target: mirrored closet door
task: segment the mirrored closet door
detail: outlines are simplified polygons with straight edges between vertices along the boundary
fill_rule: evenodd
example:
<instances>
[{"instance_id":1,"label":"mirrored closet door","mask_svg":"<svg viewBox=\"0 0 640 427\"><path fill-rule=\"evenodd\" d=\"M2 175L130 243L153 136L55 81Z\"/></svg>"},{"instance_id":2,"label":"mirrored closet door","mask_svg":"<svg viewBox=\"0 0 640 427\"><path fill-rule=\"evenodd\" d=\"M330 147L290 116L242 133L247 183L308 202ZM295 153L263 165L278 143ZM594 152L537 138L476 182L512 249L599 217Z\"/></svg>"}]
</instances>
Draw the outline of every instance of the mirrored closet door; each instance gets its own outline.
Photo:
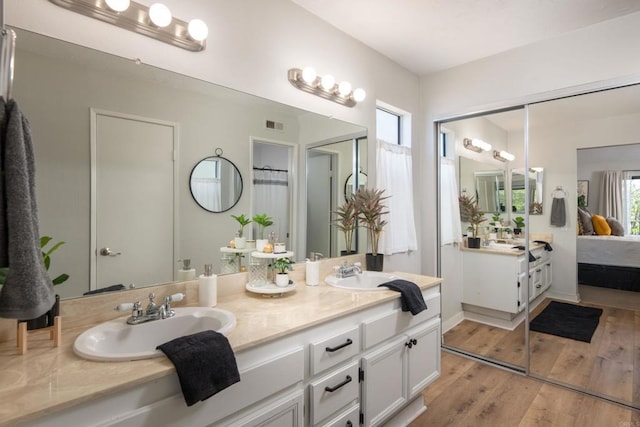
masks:
<instances>
[{"instance_id":1,"label":"mirrored closet door","mask_svg":"<svg viewBox=\"0 0 640 427\"><path fill-rule=\"evenodd\" d=\"M640 276L640 232L638 228L640 213L640 84L534 104L529 107L529 164L544 166L545 193L543 215L529 217L530 232L552 235L551 287L531 304L530 359L530 374L620 402L640 407Z\"/></svg>"},{"instance_id":2,"label":"mirrored closet door","mask_svg":"<svg viewBox=\"0 0 640 427\"><path fill-rule=\"evenodd\" d=\"M525 198L513 186L513 170L524 168L524 108L446 121L439 124L440 150L440 254L441 274L447 284L443 292L444 346L521 370L526 368L526 354L525 323L527 297L524 271L526 267L525 251L511 248L525 244L521 234L515 234L514 218L525 215L514 206Z\"/></svg>"}]
</instances>

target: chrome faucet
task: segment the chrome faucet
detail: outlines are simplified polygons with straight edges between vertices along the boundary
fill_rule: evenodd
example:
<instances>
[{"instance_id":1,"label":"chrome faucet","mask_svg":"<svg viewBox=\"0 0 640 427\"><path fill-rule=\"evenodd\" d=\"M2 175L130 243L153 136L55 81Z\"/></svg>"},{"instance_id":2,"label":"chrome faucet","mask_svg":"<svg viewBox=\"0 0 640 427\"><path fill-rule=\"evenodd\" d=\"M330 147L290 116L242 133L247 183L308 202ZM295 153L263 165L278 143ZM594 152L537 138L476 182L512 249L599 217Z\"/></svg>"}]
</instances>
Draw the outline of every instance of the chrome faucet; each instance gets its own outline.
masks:
<instances>
[{"instance_id":1,"label":"chrome faucet","mask_svg":"<svg viewBox=\"0 0 640 427\"><path fill-rule=\"evenodd\" d=\"M156 304L155 301L156 296L155 293L149 293L149 302L145 310L143 312L141 302L137 300L135 303L123 304L118 305L115 309L117 311L127 311L131 309L131 315L126 321L127 324L136 325L156 320L169 318L175 316L175 311L171 309L171 302L176 302L180 301L184 298L184 294L180 293L165 297L161 305Z\"/></svg>"},{"instance_id":2,"label":"chrome faucet","mask_svg":"<svg viewBox=\"0 0 640 427\"><path fill-rule=\"evenodd\" d=\"M335 274L337 278L344 278L353 276L357 274L361 274L363 270L362 270L360 262L352 263L349 267L345 260L342 265L334 267Z\"/></svg>"}]
</instances>

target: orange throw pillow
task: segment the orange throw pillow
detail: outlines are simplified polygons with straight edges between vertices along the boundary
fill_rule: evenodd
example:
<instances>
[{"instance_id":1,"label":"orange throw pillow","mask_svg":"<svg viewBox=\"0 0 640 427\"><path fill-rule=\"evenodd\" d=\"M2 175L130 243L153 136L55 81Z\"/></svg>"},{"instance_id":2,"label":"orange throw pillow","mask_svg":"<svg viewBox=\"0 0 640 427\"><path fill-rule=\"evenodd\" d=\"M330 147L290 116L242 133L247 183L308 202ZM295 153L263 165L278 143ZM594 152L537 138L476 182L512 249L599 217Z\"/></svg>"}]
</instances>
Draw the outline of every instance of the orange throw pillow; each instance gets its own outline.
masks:
<instances>
[{"instance_id":1,"label":"orange throw pillow","mask_svg":"<svg viewBox=\"0 0 640 427\"><path fill-rule=\"evenodd\" d=\"M592 223L595 231L597 235L611 235L611 228L604 217L600 215L594 214L592 217Z\"/></svg>"}]
</instances>

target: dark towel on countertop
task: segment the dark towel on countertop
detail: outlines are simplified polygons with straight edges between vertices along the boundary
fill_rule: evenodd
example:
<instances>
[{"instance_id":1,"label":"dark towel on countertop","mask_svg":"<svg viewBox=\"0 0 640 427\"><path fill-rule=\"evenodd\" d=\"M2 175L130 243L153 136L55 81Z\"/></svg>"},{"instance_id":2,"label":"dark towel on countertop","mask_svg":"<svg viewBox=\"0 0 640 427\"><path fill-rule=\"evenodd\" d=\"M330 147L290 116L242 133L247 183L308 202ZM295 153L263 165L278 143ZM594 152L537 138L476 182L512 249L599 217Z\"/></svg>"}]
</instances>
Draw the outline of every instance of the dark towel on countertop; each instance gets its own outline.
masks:
<instances>
[{"instance_id":1,"label":"dark towel on countertop","mask_svg":"<svg viewBox=\"0 0 640 427\"><path fill-rule=\"evenodd\" d=\"M390 289L401 293L401 301L402 311L410 311L414 316L422 311L427 309L427 306L422 295L420 288L415 283L401 279L397 279L392 281L381 284L377 287L386 287Z\"/></svg>"},{"instance_id":2,"label":"dark towel on countertop","mask_svg":"<svg viewBox=\"0 0 640 427\"><path fill-rule=\"evenodd\" d=\"M40 245L39 226L36 201L34 155L29 124L13 100L5 101L0 98L0 109L5 116L0 121L6 120L6 127L0 137L3 183L4 208L0 213L0 219L5 222L1 228L8 240L0 243L1 251L6 250L9 270L0 294L0 317L23 319L30 319L38 317L50 310L55 302L55 296L52 283L44 264Z\"/></svg>"},{"instance_id":3,"label":"dark towel on countertop","mask_svg":"<svg viewBox=\"0 0 640 427\"><path fill-rule=\"evenodd\" d=\"M240 382L240 376L237 367L234 353L225 336L212 330L202 332L177 338L157 347L168 357L175 366L186 404L191 406L210 397L235 383Z\"/></svg>"},{"instance_id":4,"label":"dark towel on countertop","mask_svg":"<svg viewBox=\"0 0 640 427\"><path fill-rule=\"evenodd\" d=\"M545 246L545 250L547 251L551 251L553 250L552 246L548 242L540 240L536 240L533 242L537 243L542 244Z\"/></svg>"},{"instance_id":5,"label":"dark towel on countertop","mask_svg":"<svg viewBox=\"0 0 640 427\"><path fill-rule=\"evenodd\" d=\"M552 202L550 217L550 224L554 226L561 227L565 226L566 222L566 217L565 198L557 198L553 197Z\"/></svg>"},{"instance_id":6,"label":"dark towel on countertop","mask_svg":"<svg viewBox=\"0 0 640 427\"><path fill-rule=\"evenodd\" d=\"M93 295L103 293L118 291L124 290L127 288L122 284L115 284L117 285L113 285L89 291L83 293L83 296Z\"/></svg>"},{"instance_id":7,"label":"dark towel on countertop","mask_svg":"<svg viewBox=\"0 0 640 427\"><path fill-rule=\"evenodd\" d=\"M528 254L529 263L530 262L535 262L536 260L535 255L534 257L530 250ZM511 248L515 249L524 250L527 248L523 245L516 245Z\"/></svg>"}]
</instances>

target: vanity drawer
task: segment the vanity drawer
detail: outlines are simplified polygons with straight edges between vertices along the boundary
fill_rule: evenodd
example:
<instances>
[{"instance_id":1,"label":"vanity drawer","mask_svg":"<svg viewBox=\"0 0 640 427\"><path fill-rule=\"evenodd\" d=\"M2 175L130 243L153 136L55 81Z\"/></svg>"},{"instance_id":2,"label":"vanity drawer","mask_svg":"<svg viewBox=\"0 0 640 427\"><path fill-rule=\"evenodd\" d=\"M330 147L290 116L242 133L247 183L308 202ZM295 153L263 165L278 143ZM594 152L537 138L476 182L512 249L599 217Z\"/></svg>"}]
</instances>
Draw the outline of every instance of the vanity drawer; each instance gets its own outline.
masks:
<instances>
[{"instance_id":1,"label":"vanity drawer","mask_svg":"<svg viewBox=\"0 0 640 427\"><path fill-rule=\"evenodd\" d=\"M404 312L399 309L383 316L362 322L362 327L363 347L367 349L390 338L395 336L407 329L415 326L427 320L440 314L440 293L430 294L423 293L427 309L413 316L410 312Z\"/></svg>"},{"instance_id":2,"label":"vanity drawer","mask_svg":"<svg viewBox=\"0 0 640 427\"><path fill-rule=\"evenodd\" d=\"M359 417L360 409L359 404L355 404L335 417L330 419L323 423L319 425L322 427L359 427Z\"/></svg>"},{"instance_id":3,"label":"vanity drawer","mask_svg":"<svg viewBox=\"0 0 640 427\"><path fill-rule=\"evenodd\" d=\"M311 374L315 375L323 371L340 363L348 360L359 353L360 347L360 340L359 327L355 326L343 332L310 344L310 364Z\"/></svg>"},{"instance_id":4,"label":"vanity drawer","mask_svg":"<svg viewBox=\"0 0 640 427\"><path fill-rule=\"evenodd\" d=\"M315 381L310 384L310 419L312 424L315 425L334 414L343 408L357 401L359 393L358 370L358 361L354 361L326 376Z\"/></svg>"}]
</instances>

